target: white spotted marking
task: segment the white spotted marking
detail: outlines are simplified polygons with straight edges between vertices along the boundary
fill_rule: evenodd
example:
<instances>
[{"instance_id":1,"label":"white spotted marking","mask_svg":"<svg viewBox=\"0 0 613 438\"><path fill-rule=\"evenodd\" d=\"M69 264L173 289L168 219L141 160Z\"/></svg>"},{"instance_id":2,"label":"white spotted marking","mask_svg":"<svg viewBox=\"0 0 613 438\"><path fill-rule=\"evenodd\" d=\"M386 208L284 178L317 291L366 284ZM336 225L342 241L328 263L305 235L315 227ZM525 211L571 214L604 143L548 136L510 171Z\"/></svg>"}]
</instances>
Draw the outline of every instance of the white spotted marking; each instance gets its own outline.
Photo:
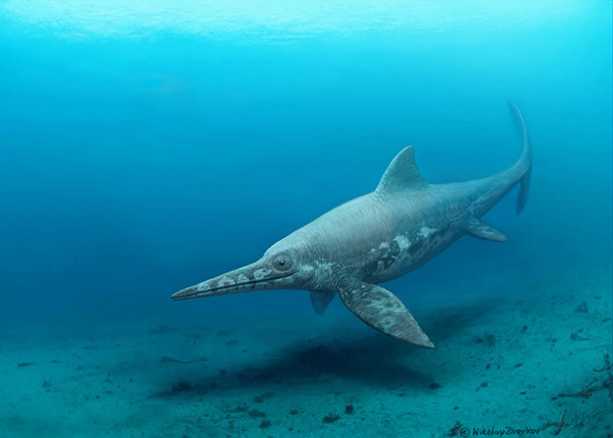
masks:
<instances>
[{"instance_id":1,"label":"white spotted marking","mask_svg":"<svg viewBox=\"0 0 613 438\"><path fill-rule=\"evenodd\" d=\"M218 282L218 286L222 287L227 286L235 285L236 283L236 281L230 277L224 276Z\"/></svg>"},{"instance_id":2,"label":"white spotted marking","mask_svg":"<svg viewBox=\"0 0 613 438\"><path fill-rule=\"evenodd\" d=\"M237 278L238 282L240 283L244 283L249 281L249 278L245 275L244 274L240 274Z\"/></svg>"},{"instance_id":3,"label":"white spotted marking","mask_svg":"<svg viewBox=\"0 0 613 438\"><path fill-rule=\"evenodd\" d=\"M388 249L390 245L389 244L388 242L382 242L379 246L380 249Z\"/></svg>"},{"instance_id":4,"label":"white spotted marking","mask_svg":"<svg viewBox=\"0 0 613 438\"><path fill-rule=\"evenodd\" d=\"M406 236L402 235L397 235L394 239L394 240L398 245L400 251L404 251L410 247L410 242L408 238Z\"/></svg>"},{"instance_id":5,"label":"white spotted marking","mask_svg":"<svg viewBox=\"0 0 613 438\"><path fill-rule=\"evenodd\" d=\"M208 281L206 281L199 283L197 286L197 291L200 292L206 291L210 289L210 287Z\"/></svg>"},{"instance_id":6,"label":"white spotted marking","mask_svg":"<svg viewBox=\"0 0 613 438\"><path fill-rule=\"evenodd\" d=\"M436 228L432 228L425 226L423 228L422 226L418 233L420 237L427 238L432 234L438 230Z\"/></svg>"},{"instance_id":7,"label":"white spotted marking","mask_svg":"<svg viewBox=\"0 0 613 438\"><path fill-rule=\"evenodd\" d=\"M318 261L317 263L316 261L317 267L317 268L323 270L327 271L331 271L333 264L330 262L322 262Z\"/></svg>"},{"instance_id":8,"label":"white spotted marking","mask_svg":"<svg viewBox=\"0 0 613 438\"><path fill-rule=\"evenodd\" d=\"M260 280L268 276L269 276L272 271L270 269L262 268L261 268L254 271L253 274L255 280Z\"/></svg>"},{"instance_id":9,"label":"white spotted marking","mask_svg":"<svg viewBox=\"0 0 613 438\"><path fill-rule=\"evenodd\" d=\"M315 272L314 277L317 284L324 285L329 283L334 277L334 264L330 262L326 262L321 260L317 260L314 264L314 268Z\"/></svg>"}]
</instances>

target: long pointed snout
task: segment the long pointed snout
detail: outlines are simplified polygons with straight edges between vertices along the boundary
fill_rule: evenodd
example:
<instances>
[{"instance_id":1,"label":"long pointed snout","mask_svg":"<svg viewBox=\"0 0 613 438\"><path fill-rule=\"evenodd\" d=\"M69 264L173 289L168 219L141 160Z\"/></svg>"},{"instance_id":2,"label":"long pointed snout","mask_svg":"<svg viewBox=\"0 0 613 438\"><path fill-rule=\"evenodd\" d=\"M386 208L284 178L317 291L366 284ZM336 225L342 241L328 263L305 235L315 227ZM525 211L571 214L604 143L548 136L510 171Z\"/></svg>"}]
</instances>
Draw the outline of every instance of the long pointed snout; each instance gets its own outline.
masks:
<instances>
[{"instance_id":1,"label":"long pointed snout","mask_svg":"<svg viewBox=\"0 0 613 438\"><path fill-rule=\"evenodd\" d=\"M186 288L175 293L170 297L175 300L183 300L217 296L253 290L270 289L278 288L287 285L287 279L293 275L295 271L281 272L277 272L269 267L263 259L256 262Z\"/></svg>"}]
</instances>

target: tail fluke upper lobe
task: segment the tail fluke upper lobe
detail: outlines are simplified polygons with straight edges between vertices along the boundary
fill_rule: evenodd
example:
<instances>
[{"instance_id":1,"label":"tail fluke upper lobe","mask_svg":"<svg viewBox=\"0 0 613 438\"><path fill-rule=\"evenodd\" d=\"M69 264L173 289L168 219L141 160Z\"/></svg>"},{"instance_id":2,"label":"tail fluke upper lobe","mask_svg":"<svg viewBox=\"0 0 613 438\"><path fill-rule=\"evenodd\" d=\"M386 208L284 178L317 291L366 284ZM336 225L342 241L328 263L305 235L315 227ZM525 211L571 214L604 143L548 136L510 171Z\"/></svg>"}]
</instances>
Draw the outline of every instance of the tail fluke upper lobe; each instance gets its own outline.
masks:
<instances>
[{"instance_id":1,"label":"tail fluke upper lobe","mask_svg":"<svg viewBox=\"0 0 613 438\"><path fill-rule=\"evenodd\" d=\"M523 211L527 202L531 176L532 166L532 148L526 123L523 115L517 105L509 102L509 106L518 126L522 139L522 146L523 148L521 156L516 166L521 170L522 174L521 178L519 180L519 191L517 199L516 210L518 214Z\"/></svg>"}]
</instances>

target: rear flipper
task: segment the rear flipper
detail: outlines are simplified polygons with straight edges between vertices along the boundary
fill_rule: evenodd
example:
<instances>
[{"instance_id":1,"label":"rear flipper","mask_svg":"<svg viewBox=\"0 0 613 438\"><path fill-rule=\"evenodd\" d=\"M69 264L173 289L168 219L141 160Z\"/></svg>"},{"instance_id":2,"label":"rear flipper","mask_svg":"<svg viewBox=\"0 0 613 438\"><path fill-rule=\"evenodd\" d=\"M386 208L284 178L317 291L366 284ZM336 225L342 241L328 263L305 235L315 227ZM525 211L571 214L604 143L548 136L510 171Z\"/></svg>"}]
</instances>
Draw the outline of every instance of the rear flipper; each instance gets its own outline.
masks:
<instances>
[{"instance_id":1,"label":"rear flipper","mask_svg":"<svg viewBox=\"0 0 613 438\"><path fill-rule=\"evenodd\" d=\"M345 306L368 325L377 330L392 337L424 347L435 348L433 344L404 305L394 294L382 287L362 282L356 279L346 281L340 288L339 294Z\"/></svg>"},{"instance_id":2,"label":"rear flipper","mask_svg":"<svg viewBox=\"0 0 613 438\"><path fill-rule=\"evenodd\" d=\"M507 237L501 232L490 226L481 220L473 217L468 220L464 226L465 231L470 234L474 236L482 239L495 241L499 242L503 242L507 240Z\"/></svg>"}]
</instances>

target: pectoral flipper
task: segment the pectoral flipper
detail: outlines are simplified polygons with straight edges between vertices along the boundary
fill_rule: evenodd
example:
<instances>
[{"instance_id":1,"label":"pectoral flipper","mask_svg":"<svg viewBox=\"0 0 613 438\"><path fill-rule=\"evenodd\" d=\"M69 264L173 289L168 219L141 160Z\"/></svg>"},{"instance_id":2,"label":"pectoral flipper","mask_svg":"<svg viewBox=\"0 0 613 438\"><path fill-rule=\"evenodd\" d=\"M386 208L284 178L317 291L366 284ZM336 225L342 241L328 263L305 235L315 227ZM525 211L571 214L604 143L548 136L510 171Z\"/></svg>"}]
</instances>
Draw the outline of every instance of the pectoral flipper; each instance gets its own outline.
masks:
<instances>
[{"instance_id":1,"label":"pectoral flipper","mask_svg":"<svg viewBox=\"0 0 613 438\"><path fill-rule=\"evenodd\" d=\"M369 326L385 334L395 338L421 346L433 348L434 345L402 302L392 293L386 289L377 285L369 284L355 279L346 281L340 288L339 294L345 306Z\"/></svg>"},{"instance_id":2,"label":"pectoral flipper","mask_svg":"<svg viewBox=\"0 0 613 438\"><path fill-rule=\"evenodd\" d=\"M310 298L312 306L314 310L317 314L323 314L330 303L334 297L335 293L326 291L310 291Z\"/></svg>"}]
</instances>

